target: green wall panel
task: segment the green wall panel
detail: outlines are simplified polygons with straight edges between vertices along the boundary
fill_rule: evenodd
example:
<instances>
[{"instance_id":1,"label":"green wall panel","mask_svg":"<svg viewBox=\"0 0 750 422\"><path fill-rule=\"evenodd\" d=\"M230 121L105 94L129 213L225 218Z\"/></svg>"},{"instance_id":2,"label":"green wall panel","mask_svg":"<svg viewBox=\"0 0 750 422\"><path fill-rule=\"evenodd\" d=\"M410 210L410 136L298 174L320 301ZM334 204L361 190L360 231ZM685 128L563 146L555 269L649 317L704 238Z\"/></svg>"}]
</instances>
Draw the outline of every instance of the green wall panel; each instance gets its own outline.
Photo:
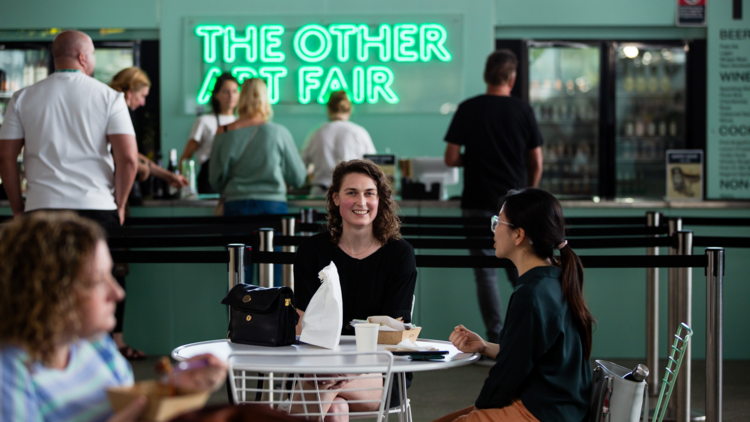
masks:
<instances>
[{"instance_id":1,"label":"green wall panel","mask_svg":"<svg viewBox=\"0 0 750 422\"><path fill-rule=\"evenodd\" d=\"M644 27L655 26L674 26L677 1L659 0L635 0L631 1L609 0L569 0L565 1L547 0L528 0L524 1L502 0L495 0L495 7L496 25L501 26L638 26Z\"/></svg>"},{"instance_id":2,"label":"green wall panel","mask_svg":"<svg viewBox=\"0 0 750 422\"><path fill-rule=\"evenodd\" d=\"M24 29L69 28L82 29L105 28L155 29L159 27L158 9L159 5L158 0L131 0L126 2L117 0L7 0L2 2L0 17L0 29Z\"/></svg>"}]
</instances>

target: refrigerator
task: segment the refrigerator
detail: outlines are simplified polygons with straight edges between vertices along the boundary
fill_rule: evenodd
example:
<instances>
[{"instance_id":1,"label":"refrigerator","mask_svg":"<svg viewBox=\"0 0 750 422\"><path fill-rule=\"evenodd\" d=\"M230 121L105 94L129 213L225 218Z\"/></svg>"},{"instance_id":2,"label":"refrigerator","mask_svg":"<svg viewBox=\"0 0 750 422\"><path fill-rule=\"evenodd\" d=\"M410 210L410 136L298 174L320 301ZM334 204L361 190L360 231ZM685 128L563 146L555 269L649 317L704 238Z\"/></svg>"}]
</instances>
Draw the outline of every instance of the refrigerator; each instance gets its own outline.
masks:
<instances>
[{"instance_id":1,"label":"refrigerator","mask_svg":"<svg viewBox=\"0 0 750 422\"><path fill-rule=\"evenodd\" d=\"M543 139L543 174L539 187L565 199L605 198L610 199L662 199L666 193L666 151L670 149L705 149L705 77L706 55L705 40L658 40L654 41L606 40L564 41L534 40L500 40L496 47L513 49L519 57L519 70L513 94L525 99L533 108Z\"/></svg>"},{"instance_id":2,"label":"refrigerator","mask_svg":"<svg viewBox=\"0 0 750 422\"><path fill-rule=\"evenodd\" d=\"M46 45L26 43L14 43L6 44L0 43L0 126L2 124L9 101L15 92L42 80L48 76L51 63L51 55Z\"/></svg>"}]
</instances>

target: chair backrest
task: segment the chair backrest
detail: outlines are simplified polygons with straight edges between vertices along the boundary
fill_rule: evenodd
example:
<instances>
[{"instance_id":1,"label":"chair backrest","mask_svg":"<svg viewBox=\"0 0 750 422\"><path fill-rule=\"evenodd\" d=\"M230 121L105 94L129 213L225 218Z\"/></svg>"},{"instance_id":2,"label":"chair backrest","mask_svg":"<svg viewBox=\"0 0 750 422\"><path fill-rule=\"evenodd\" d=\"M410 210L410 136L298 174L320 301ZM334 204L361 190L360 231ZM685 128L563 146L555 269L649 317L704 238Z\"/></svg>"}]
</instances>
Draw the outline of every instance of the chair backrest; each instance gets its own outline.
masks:
<instances>
[{"instance_id":1,"label":"chair backrest","mask_svg":"<svg viewBox=\"0 0 750 422\"><path fill-rule=\"evenodd\" d=\"M236 403L261 402L291 415L320 420L327 416L346 415L353 417L367 417L382 421L388 407L393 358L391 352L345 352L325 351L317 353L277 352L260 352L242 351L229 355L229 369L231 393ZM335 401L334 396L343 394L357 399L347 401L349 412L340 412L340 401Z\"/></svg>"},{"instance_id":2,"label":"chair backrest","mask_svg":"<svg viewBox=\"0 0 750 422\"><path fill-rule=\"evenodd\" d=\"M684 356L686 350L693 333L692 329L688 325L683 322L678 328L675 338L674 343L671 347L671 351L657 404L654 410L653 419L654 422L662 422L667 410L667 406L671 396ZM682 329L686 329L686 333L681 337Z\"/></svg>"}]
</instances>

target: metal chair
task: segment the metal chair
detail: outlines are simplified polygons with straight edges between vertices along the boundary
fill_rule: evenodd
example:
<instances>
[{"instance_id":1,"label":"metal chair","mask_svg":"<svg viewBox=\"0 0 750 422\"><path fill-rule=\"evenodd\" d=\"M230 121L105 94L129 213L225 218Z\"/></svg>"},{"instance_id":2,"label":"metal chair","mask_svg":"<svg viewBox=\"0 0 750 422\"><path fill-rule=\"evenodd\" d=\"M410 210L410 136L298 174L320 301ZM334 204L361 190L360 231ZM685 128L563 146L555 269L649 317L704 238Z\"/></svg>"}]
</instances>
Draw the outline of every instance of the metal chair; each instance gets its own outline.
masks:
<instances>
[{"instance_id":1,"label":"metal chair","mask_svg":"<svg viewBox=\"0 0 750 422\"><path fill-rule=\"evenodd\" d=\"M693 332L687 324L682 322L675 335L675 339L669 359L656 407L654 410L652 422L662 422L667 411L667 406L673 390L675 382L679 372L684 356L686 350ZM687 332L684 338L680 337L683 327Z\"/></svg>"},{"instance_id":2,"label":"metal chair","mask_svg":"<svg viewBox=\"0 0 750 422\"><path fill-rule=\"evenodd\" d=\"M229 372L231 392L235 403L259 402L268 404L273 408L289 414L321 421L328 416L347 415L351 418L367 417L374 418L379 422L388 418L389 408L393 355L388 352L323 352L319 353L271 352L237 352L229 356ZM371 410L350 411L346 413L329 412L330 406L339 402L325 396L332 391L341 392L372 392L371 397L358 400L347 400L347 405L367 406ZM347 387L346 383L340 388L329 390L331 384L344 381L365 380L381 380L374 386Z\"/></svg>"}]
</instances>

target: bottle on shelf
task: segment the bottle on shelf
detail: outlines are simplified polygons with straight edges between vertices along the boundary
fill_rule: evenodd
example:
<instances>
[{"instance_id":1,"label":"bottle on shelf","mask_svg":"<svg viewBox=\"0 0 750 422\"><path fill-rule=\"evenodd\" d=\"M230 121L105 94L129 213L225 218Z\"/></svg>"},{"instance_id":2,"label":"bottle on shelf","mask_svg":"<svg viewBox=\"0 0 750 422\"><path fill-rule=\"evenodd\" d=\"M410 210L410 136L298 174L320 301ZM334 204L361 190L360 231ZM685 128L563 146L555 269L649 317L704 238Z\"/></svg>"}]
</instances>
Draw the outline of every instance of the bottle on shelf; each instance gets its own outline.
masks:
<instances>
[{"instance_id":1,"label":"bottle on shelf","mask_svg":"<svg viewBox=\"0 0 750 422\"><path fill-rule=\"evenodd\" d=\"M653 93L657 91L659 87L659 81L656 75L656 70L655 66L648 66L649 71L648 86L648 90Z\"/></svg>"},{"instance_id":2,"label":"bottle on shelf","mask_svg":"<svg viewBox=\"0 0 750 422\"><path fill-rule=\"evenodd\" d=\"M633 76L633 68L631 59L624 62L624 69L623 88L628 92L632 92L635 87L635 80Z\"/></svg>"},{"instance_id":3,"label":"bottle on shelf","mask_svg":"<svg viewBox=\"0 0 750 422\"><path fill-rule=\"evenodd\" d=\"M637 74L635 86L636 86L636 91L641 93L646 91L647 83L646 79L644 66L640 66L640 67Z\"/></svg>"},{"instance_id":4,"label":"bottle on shelf","mask_svg":"<svg viewBox=\"0 0 750 422\"><path fill-rule=\"evenodd\" d=\"M643 382L648 376L650 371L645 365L639 364L631 371L624 376L623 375L623 379L632 381L637 382Z\"/></svg>"},{"instance_id":5,"label":"bottle on shelf","mask_svg":"<svg viewBox=\"0 0 750 422\"><path fill-rule=\"evenodd\" d=\"M161 179L156 178L151 176L152 189L151 187L152 197L155 199L165 199L165 182ZM155 163L158 167L162 167L162 154L160 150L156 150Z\"/></svg>"},{"instance_id":6,"label":"bottle on shelf","mask_svg":"<svg viewBox=\"0 0 750 422\"><path fill-rule=\"evenodd\" d=\"M171 172L176 174L180 174L177 162L177 149L170 149L170 157L168 166L167 170ZM170 185L168 187L168 194L169 198L174 199L179 198L179 189Z\"/></svg>"}]
</instances>

